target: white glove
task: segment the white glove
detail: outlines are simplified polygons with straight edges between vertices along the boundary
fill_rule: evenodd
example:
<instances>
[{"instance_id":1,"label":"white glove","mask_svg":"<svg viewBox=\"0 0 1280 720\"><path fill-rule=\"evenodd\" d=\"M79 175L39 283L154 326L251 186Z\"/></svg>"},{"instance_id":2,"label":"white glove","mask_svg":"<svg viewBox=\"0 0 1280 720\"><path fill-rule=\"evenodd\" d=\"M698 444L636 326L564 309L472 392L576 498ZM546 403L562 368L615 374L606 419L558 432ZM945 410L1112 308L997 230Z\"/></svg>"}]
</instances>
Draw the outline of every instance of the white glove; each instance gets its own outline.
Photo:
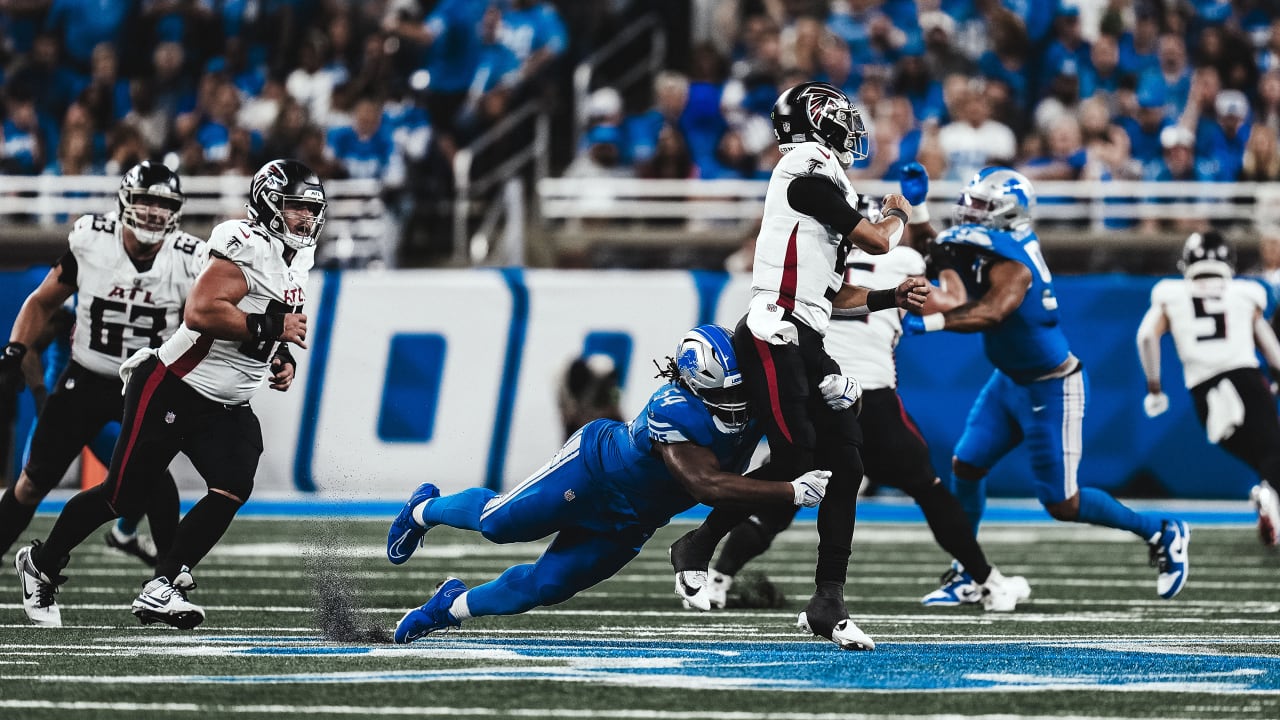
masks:
<instances>
[{"instance_id":1,"label":"white glove","mask_svg":"<svg viewBox=\"0 0 1280 720\"><path fill-rule=\"evenodd\" d=\"M1149 418L1154 418L1162 414L1168 410L1169 406L1169 397L1160 391L1159 393L1148 393L1145 397L1143 403L1144 411Z\"/></svg>"},{"instance_id":2,"label":"white glove","mask_svg":"<svg viewBox=\"0 0 1280 720\"><path fill-rule=\"evenodd\" d=\"M821 502L825 495L831 472L823 470L812 470L790 482L793 488L795 505L805 507L815 507Z\"/></svg>"},{"instance_id":3,"label":"white glove","mask_svg":"<svg viewBox=\"0 0 1280 720\"><path fill-rule=\"evenodd\" d=\"M823 378L818 387L824 399L830 408L837 411L848 409L858 402L863 392L856 378L835 374L829 374Z\"/></svg>"}]
</instances>

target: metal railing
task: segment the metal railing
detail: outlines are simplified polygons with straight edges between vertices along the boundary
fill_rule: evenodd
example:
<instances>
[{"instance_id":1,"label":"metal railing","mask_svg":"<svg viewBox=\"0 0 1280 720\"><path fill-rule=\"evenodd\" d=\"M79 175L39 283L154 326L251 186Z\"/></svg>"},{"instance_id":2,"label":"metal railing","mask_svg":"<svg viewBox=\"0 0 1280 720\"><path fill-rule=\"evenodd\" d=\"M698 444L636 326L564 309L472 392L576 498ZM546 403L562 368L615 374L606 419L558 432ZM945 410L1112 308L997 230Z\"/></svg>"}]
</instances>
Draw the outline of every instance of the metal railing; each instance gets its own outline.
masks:
<instances>
[{"instance_id":1,"label":"metal railing","mask_svg":"<svg viewBox=\"0 0 1280 720\"><path fill-rule=\"evenodd\" d=\"M579 147L587 122L587 99L598 76L600 66L646 32L650 33L650 45L646 62L632 66L616 76L608 79L608 85L624 93L636 83L655 74L664 67L666 52L666 37L659 18L654 15L647 15L628 26L612 39L581 62L574 71L573 82L575 117L573 147Z\"/></svg>"}]
</instances>

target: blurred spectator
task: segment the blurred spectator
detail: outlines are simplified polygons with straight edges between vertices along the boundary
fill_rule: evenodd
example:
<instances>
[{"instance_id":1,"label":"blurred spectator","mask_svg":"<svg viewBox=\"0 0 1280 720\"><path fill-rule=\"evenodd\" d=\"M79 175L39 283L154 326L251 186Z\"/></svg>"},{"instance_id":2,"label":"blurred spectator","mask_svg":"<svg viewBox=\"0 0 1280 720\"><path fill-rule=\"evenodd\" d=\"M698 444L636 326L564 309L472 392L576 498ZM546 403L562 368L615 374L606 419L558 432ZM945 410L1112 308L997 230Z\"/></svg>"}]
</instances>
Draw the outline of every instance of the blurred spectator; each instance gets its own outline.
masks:
<instances>
[{"instance_id":1,"label":"blurred spectator","mask_svg":"<svg viewBox=\"0 0 1280 720\"><path fill-rule=\"evenodd\" d=\"M567 46L567 33L563 22L556 8L550 3L537 0L510 0L510 7L501 17L500 42L515 54L522 76L529 79L540 74L548 64L562 56Z\"/></svg>"},{"instance_id":2,"label":"blurred spectator","mask_svg":"<svg viewBox=\"0 0 1280 720\"><path fill-rule=\"evenodd\" d=\"M69 176L101 174L101 168L94 163L94 145L93 134L87 126L78 126L66 130L62 133L55 161L48 165L44 172L52 175Z\"/></svg>"},{"instance_id":3,"label":"blurred spectator","mask_svg":"<svg viewBox=\"0 0 1280 720\"><path fill-rule=\"evenodd\" d=\"M240 107L240 96L234 85L224 79L216 84L207 114L196 130L195 138L201 145L205 162L211 165L210 172L221 173L225 169L221 166L230 158L230 141L233 130L237 127L236 120Z\"/></svg>"},{"instance_id":4,"label":"blurred spectator","mask_svg":"<svg viewBox=\"0 0 1280 720\"><path fill-rule=\"evenodd\" d=\"M1056 119L1045 135L1045 154L1030 159L1019 168L1029 178L1035 180L1076 180L1080 178L1087 161L1087 157L1083 144L1079 122L1072 115L1063 115Z\"/></svg>"},{"instance_id":5,"label":"blurred spectator","mask_svg":"<svg viewBox=\"0 0 1280 720\"><path fill-rule=\"evenodd\" d=\"M1090 44L1084 40L1081 28L1079 10L1076 6L1060 3L1056 15L1052 22L1054 37L1043 56L1039 87L1042 95L1051 85L1055 75L1060 75L1068 68L1078 74L1079 69L1089 65L1091 52ZM1029 3L1033 5L1046 5L1051 3ZM1034 44L1035 34L1029 33Z\"/></svg>"},{"instance_id":6,"label":"blurred spectator","mask_svg":"<svg viewBox=\"0 0 1280 720\"><path fill-rule=\"evenodd\" d=\"M344 167L330 156L327 150L325 133L319 126L307 124L301 129L296 146L293 150L293 155L309 167L322 179L344 179L348 176Z\"/></svg>"},{"instance_id":7,"label":"blurred spectator","mask_svg":"<svg viewBox=\"0 0 1280 720\"><path fill-rule=\"evenodd\" d=\"M92 68L89 86L94 92L94 101L86 104L94 117L96 126L104 131L127 114L131 108L129 82L119 76L116 47L108 43L103 43L93 49L91 62ZM83 102L83 91L81 97Z\"/></svg>"},{"instance_id":8,"label":"blurred spectator","mask_svg":"<svg viewBox=\"0 0 1280 720\"><path fill-rule=\"evenodd\" d=\"M703 179L767 179L767 175L762 178L757 174L757 156L749 152L739 132L730 128L721 137L712 161L699 166L698 176Z\"/></svg>"},{"instance_id":9,"label":"blurred spectator","mask_svg":"<svg viewBox=\"0 0 1280 720\"><path fill-rule=\"evenodd\" d=\"M712 155L720 136L728 126L721 110L723 90L726 79L726 68L724 59L709 45L701 45L693 49L688 99L677 126L683 134L690 153L694 158L701 160ZM766 31L760 34L766 36L770 33Z\"/></svg>"},{"instance_id":10,"label":"blurred spectator","mask_svg":"<svg viewBox=\"0 0 1280 720\"><path fill-rule=\"evenodd\" d=\"M186 56L182 46L178 43L168 42L158 44L152 54L152 62L154 70L154 80L153 85L156 109L170 118L189 111L194 107L196 100L196 83L183 72Z\"/></svg>"},{"instance_id":11,"label":"blurred spectator","mask_svg":"<svg viewBox=\"0 0 1280 720\"><path fill-rule=\"evenodd\" d=\"M1238 90L1223 90L1218 93L1214 101L1215 117L1201 119L1196 131L1196 152L1199 172L1204 178L1227 182L1233 181L1239 176L1245 148L1252 128L1247 118L1249 109L1247 97Z\"/></svg>"},{"instance_id":12,"label":"blurred spectator","mask_svg":"<svg viewBox=\"0 0 1280 720\"><path fill-rule=\"evenodd\" d=\"M926 64L930 75L937 80L953 74L958 74L968 77L976 73L976 65L955 46L953 41L956 31L956 23L951 16L941 11L936 10L920 13L919 23L924 39L926 51Z\"/></svg>"},{"instance_id":13,"label":"blurred spectator","mask_svg":"<svg viewBox=\"0 0 1280 720\"><path fill-rule=\"evenodd\" d=\"M922 131L919 147L915 157L916 161L925 167L930 178L936 180L948 177L947 157L939 138L940 131L932 126L927 126Z\"/></svg>"},{"instance_id":14,"label":"blurred spectator","mask_svg":"<svg viewBox=\"0 0 1280 720\"><path fill-rule=\"evenodd\" d=\"M857 97L863 78L853 65L852 57L847 42L834 33L825 33L820 43L819 56L820 70L816 76L817 80L828 83L840 89L851 98Z\"/></svg>"},{"instance_id":15,"label":"blurred spectator","mask_svg":"<svg viewBox=\"0 0 1280 720\"><path fill-rule=\"evenodd\" d=\"M53 0L45 19L45 30L56 34L60 39L64 55L78 72L88 75L90 68L92 51L103 41L120 47L123 40L126 20L135 9L135 2L120 0Z\"/></svg>"},{"instance_id":16,"label":"blurred spectator","mask_svg":"<svg viewBox=\"0 0 1280 720\"><path fill-rule=\"evenodd\" d=\"M161 109L156 102L154 84L149 78L136 78L130 84L130 100L131 108L128 114L122 119L122 123L134 127L143 139L148 149L148 155L154 156L166 147L172 124L172 116Z\"/></svg>"},{"instance_id":17,"label":"blurred spectator","mask_svg":"<svg viewBox=\"0 0 1280 720\"><path fill-rule=\"evenodd\" d=\"M646 161L638 164L636 170L636 177L652 179L685 179L694 178L698 176L692 155L683 135L677 126L666 124L660 131L656 150L653 156Z\"/></svg>"},{"instance_id":18,"label":"blurred spectator","mask_svg":"<svg viewBox=\"0 0 1280 720\"><path fill-rule=\"evenodd\" d=\"M1195 137L1191 131L1179 125L1171 125L1161 132L1162 159L1154 173L1146 175L1145 180L1161 182L1179 182L1204 181L1209 179L1198 175L1194 153ZM1171 222L1165 222L1155 216L1141 220L1141 231L1150 233L1158 231L1162 226L1169 225L1175 230L1189 232L1207 229L1207 222L1202 219L1181 219ZM1169 198L1155 197L1150 200L1157 204L1170 202Z\"/></svg>"},{"instance_id":19,"label":"blurred spectator","mask_svg":"<svg viewBox=\"0 0 1280 720\"><path fill-rule=\"evenodd\" d=\"M1238 180L1248 182L1273 182L1280 181L1280 145L1277 141L1277 132L1267 125L1255 125L1252 129L1242 157L1241 170Z\"/></svg>"},{"instance_id":20,"label":"blurred spectator","mask_svg":"<svg viewBox=\"0 0 1280 720\"><path fill-rule=\"evenodd\" d=\"M483 16L480 26L480 47L466 100L458 115L459 131L470 138L476 137L500 118L506 108L509 93L519 81L521 72L521 63L515 52L500 40L500 29L503 15L496 7L490 7Z\"/></svg>"},{"instance_id":21,"label":"blurred spectator","mask_svg":"<svg viewBox=\"0 0 1280 720\"><path fill-rule=\"evenodd\" d=\"M573 359L564 373L557 392L557 403L566 439L586 423L602 418L622 420L619 407L620 391L620 376L613 357L603 353L594 353Z\"/></svg>"},{"instance_id":22,"label":"blurred spectator","mask_svg":"<svg viewBox=\"0 0 1280 720\"><path fill-rule=\"evenodd\" d=\"M1280 132L1280 67L1266 72L1259 78L1257 101L1254 107L1254 126L1265 125Z\"/></svg>"},{"instance_id":23,"label":"blurred spectator","mask_svg":"<svg viewBox=\"0 0 1280 720\"><path fill-rule=\"evenodd\" d=\"M906 33L894 25L891 19L883 12L882 3L875 0L833 0L827 22L827 27L847 43L851 51L855 68L889 64L896 56L897 52L908 40Z\"/></svg>"},{"instance_id":24,"label":"blurred spectator","mask_svg":"<svg viewBox=\"0 0 1280 720\"><path fill-rule=\"evenodd\" d=\"M395 157L395 147L389 129L383 125L381 104L374 98L363 98L356 102L350 126L339 127L329 131L326 151L344 170L348 177L360 179L381 179L390 187L397 187L404 183L404 163Z\"/></svg>"},{"instance_id":25,"label":"blurred spectator","mask_svg":"<svg viewBox=\"0 0 1280 720\"><path fill-rule=\"evenodd\" d=\"M271 157L288 157L296 154L296 149L301 141L304 130L310 125L306 109L289 94L281 98L279 111L265 139L264 155ZM321 147L324 147L323 131L321 133ZM320 174L318 169L312 166L313 170Z\"/></svg>"},{"instance_id":26,"label":"blurred spectator","mask_svg":"<svg viewBox=\"0 0 1280 720\"><path fill-rule=\"evenodd\" d=\"M328 124L333 91L336 84L335 79L331 71L322 67L328 45L323 36L314 32L300 48L299 66L287 75L285 86L288 93L306 109L312 122L322 125Z\"/></svg>"},{"instance_id":27,"label":"blurred spectator","mask_svg":"<svg viewBox=\"0 0 1280 720\"><path fill-rule=\"evenodd\" d=\"M29 95L35 99L37 111L51 117L61 117L66 108L80 93L86 83L85 78L59 62L60 49L59 38L53 34L42 33L34 37L30 56L13 64L11 74L5 80L5 87L24 95Z\"/></svg>"},{"instance_id":28,"label":"blurred spectator","mask_svg":"<svg viewBox=\"0 0 1280 720\"><path fill-rule=\"evenodd\" d=\"M35 175L40 173L45 165L48 143L42 130L33 98L13 92L5 92L5 118L0 128L0 170L8 174L21 175Z\"/></svg>"},{"instance_id":29,"label":"blurred spectator","mask_svg":"<svg viewBox=\"0 0 1280 720\"><path fill-rule=\"evenodd\" d=\"M134 128L128 125L118 125L109 133L108 144L108 158L103 167L103 174L114 177L122 175L130 168L148 157L145 144L139 132ZM197 171L202 170L197 162Z\"/></svg>"},{"instance_id":30,"label":"blurred spectator","mask_svg":"<svg viewBox=\"0 0 1280 720\"><path fill-rule=\"evenodd\" d=\"M1164 128L1172 124L1165 114L1166 88L1157 78L1149 77L1140 82L1137 97L1139 107L1136 118L1124 116L1117 119L1118 123L1128 134L1132 157L1143 165L1143 176L1151 176L1157 174L1163 163L1163 149L1161 141L1161 134Z\"/></svg>"},{"instance_id":31,"label":"blurred spectator","mask_svg":"<svg viewBox=\"0 0 1280 720\"><path fill-rule=\"evenodd\" d=\"M1051 76L1046 96L1038 103L1034 112L1034 131L1041 134L1047 133L1062 117L1077 115L1080 96L1079 67L1076 59L1070 56L1061 58L1061 63L1056 73Z\"/></svg>"},{"instance_id":32,"label":"blurred spectator","mask_svg":"<svg viewBox=\"0 0 1280 720\"><path fill-rule=\"evenodd\" d=\"M1192 70L1187 61L1186 47L1182 38L1174 34L1165 34L1160 37L1158 55L1158 70L1146 74L1139 84L1140 92L1144 82L1161 84L1164 95L1165 114L1171 117L1176 116L1187 103L1191 86Z\"/></svg>"},{"instance_id":33,"label":"blurred spectator","mask_svg":"<svg viewBox=\"0 0 1280 720\"><path fill-rule=\"evenodd\" d=\"M967 181L973 174L986 165L1010 163L1017 154L1017 140L1009 127L991 119L989 105L980 87L970 87L963 99L959 100L960 114L955 120L941 129L938 139L947 159L948 168L946 179Z\"/></svg>"},{"instance_id":34,"label":"blurred spectator","mask_svg":"<svg viewBox=\"0 0 1280 720\"><path fill-rule=\"evenodd\" d=\"M629 168L622 164L622 133L616 126L598 125L589 130L586 137L587 143L586 149L580 153L566 169L564 173L564 177L590 178L595 177L627 177L633 174Z\"/></svg>"},{"instance_id":35,"label":"blurred spectator","mask_svg":"<svg viewBox=\"0 0 1280 720\"><path fill-rule=\"evenodd\" d=\"M1135 11L1136 17L1132 31L1126 31L1119 37L1119 64L1122 72L1139 76L1145 73L1159 70L1160 64L1158 51L1160 46L1159 24L1154 13L1143 9L1139 9Z\"/></svg>"},{"instance_id":36,"label":"blurred spectator","mask_svg":"<svg viewBox=\"0 0 1280 720\"><path fill-rule=\"evenodd\" d=\"M1027 109L1031 97L1028 82L1028 60L1031 56L1031 47L1025 28L1017 15L1000 7L995 7L991 10L989 21L991 48L982 54L978 61L979 72L984 77L1002 82L1009 88L1013 102L1017 107Z\"/></svg>"},{"instance_id":37,"label":"blurred spectator","mask_svg":"<svg viewBox=\"0 0 1280 720\"><path fill-rule=\"evenodd\" d=\"M681 74L670 71L664 71L657 74L653 83L655 102L654 107L644 113L627 118L623 125L625 133L625 161L632 164L647 161L656 152L659 134L665 124L678 124L687 106L690 89L689 80Z\"/></svg>"},{"instance_id":38,"label":"blurred spectator","mask_svg":"<svg viewBox=\"0 0 1280 720\"><path fill-rule=\"evenodd\" d=\"M807 77L816 77L823 38L828 33L820 19L808 16L797 17L791 26L783 30L781 38L781 64L786 67L796 69Z\"/></svg>"},{"instance_id":39,"label":"blurred spectator","mask_svg":"<svg viewBox=\"0 0 1280 720\"><path fill-rule=\"evenodd\" d=\"M429 73L429 99L428 112L440 133L451 137L458 113L466 99L481 48L478 28L489 4L481 0L440 0L422 23L413 22L401 11L387 19L384 29L427 47L426 58L423 68Z\"/></svg>"},{"instance_id":40,"label":"blurred spectator","mask_svg":"<svg viewBox=\"0 0 1280 720\"><path fill-rule=\"evenodd\" d=\"M946 112L941 83L929 73L922 50L918 45L913 44L904 48L895 68L894 87L894 94L905 96L910 102L915 123L932 122L942 122L945 118Z\"/></svg>"},{"instance_id":41,"label":"blurred spectator","mask_svg":"<svg viewBox=\"0 0 1280 720\"><path fill-rule=\"evenodd\" d=\"M1089 62L1080 69L1079 94L1081 98L1089 98L1099 94L1107 101L1109 107L1115 108L1115 94L1124 87L1135 88L1137 81L1135 76L1121 69L1119 45L1115 37L1108 34L1102 34L1092 43Z\"/></svg>"}]
</instances>

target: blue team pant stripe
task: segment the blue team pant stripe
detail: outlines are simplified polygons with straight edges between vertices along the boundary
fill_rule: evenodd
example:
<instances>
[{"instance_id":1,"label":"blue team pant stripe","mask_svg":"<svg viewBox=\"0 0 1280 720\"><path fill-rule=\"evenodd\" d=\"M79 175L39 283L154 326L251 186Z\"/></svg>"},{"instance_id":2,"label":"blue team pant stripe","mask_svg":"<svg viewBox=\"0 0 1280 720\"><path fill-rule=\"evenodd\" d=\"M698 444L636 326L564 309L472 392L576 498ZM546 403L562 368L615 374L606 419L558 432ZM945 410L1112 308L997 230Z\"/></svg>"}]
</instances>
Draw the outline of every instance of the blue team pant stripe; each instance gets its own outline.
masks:
<instances>
[{"instance_id":1,"label":"blue team pant stripe","mask_svg":"<svg viewBox=\"0 0 1280 720\"><path fill-rule=\"evenodd\" d=\"M565 444L555 457L532 475L521 482L510 491L496 496L486 503L481 515L481 520L483 520L541 480L547 477L566 464L579 456L581 451L581 430L578 430Z\"/></svg>"}]
</instances>

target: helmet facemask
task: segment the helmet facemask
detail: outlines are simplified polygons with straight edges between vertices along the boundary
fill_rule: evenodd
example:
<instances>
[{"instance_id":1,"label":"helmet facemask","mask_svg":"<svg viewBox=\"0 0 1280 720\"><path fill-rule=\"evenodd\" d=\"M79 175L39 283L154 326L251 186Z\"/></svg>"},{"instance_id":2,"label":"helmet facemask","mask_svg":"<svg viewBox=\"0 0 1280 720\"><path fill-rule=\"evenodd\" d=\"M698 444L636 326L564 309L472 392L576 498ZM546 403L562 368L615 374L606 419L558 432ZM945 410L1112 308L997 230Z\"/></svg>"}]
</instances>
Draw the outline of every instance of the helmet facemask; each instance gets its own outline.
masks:
<instances>
[{"instance_id":1,"label":"helmet facemask","mask_svg":"<svg viewBox=\"0 0 1280 720\"><path fill-rule=\"evenodd\" d=\"M818 133L822 138L824 143L834 151L843 167L848 168L857 160L865 159L868 155L865 142L866 129L859 111L846 102L848 101L828 100L818 124Z\"/></svg>"},{"instance_id":2,"label":"helmet facemask","mask_svg":"<svg viewBox=\"0 0 1280 720\"><path fill-rule=\"evenodd\" d=\"M132 231L137 240L144 245L153 245L163 241L168 235L177 230L180 222L183 198L168 192L163 192L146 188L132 188L126 187L119 190L121 223Z\"/></svg>"},{"instance_id":3,"label":"helmet facemask","mask_svg":"<svg viewBox=\"0 0 1280 720\"><path fill-rule=\"evenodd\" d=\"M291 195L280 197L276 204L276 216L270 221L269 226L283 241L286 245L296 250L315 245L325 222L326 200Z\"/></svg>"}]
</instances>

